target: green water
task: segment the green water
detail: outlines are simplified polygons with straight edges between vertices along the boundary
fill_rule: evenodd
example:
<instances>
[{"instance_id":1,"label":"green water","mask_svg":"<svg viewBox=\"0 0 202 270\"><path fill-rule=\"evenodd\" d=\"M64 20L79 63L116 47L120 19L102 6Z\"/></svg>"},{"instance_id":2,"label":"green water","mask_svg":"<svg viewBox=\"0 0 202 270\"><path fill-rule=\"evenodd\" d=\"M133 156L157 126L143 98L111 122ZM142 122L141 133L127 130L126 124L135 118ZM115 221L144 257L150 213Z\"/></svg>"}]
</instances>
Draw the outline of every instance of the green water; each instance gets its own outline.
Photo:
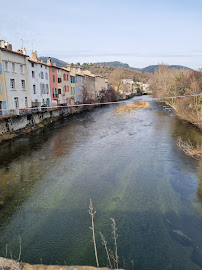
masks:
<instances>
[{"instance_id":1,"label":"green water","mask_svg":"<svg viewBox=\"0 0 202 270\"><path fill-rule=\"evenodd\" d=\"M202 269L202 164L192 158L185 155L176 145L177 137L181 136L184 140L190 139L193 144L200 144L202 139L201 133L193 126L180 121L175 117L174 113L152 101L150 109L144 109L121 115L117 112L118 104L98 108L93 111L70 117L59 123L54 124L42 133L25 137L0 145L0 251L2 256L18 258L19 250L19 234L22 240L22 253L21 260L30 263L36 263L70 265L95 265L91 226L91 218L88 213L89 202L91 198L96 211L95 220L96 239L100 266L107 266L107 261L105 251L99 236L100 231L105 235L109 249L114 250L110 217L116 220L118 237L117 241L120 266L129 269L192 269Z\"/></svg>"}]
</instances>

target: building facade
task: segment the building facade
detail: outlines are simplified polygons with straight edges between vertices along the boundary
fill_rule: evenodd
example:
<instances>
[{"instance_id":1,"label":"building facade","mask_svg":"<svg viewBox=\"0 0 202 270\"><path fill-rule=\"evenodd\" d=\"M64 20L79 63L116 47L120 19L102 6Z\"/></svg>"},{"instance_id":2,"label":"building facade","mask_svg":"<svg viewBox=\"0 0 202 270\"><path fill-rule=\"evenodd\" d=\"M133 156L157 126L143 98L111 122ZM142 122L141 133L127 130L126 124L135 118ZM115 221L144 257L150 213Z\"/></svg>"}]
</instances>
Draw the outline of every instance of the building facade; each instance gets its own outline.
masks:
<instances>
[{"instance_id":1,"label":"building facade","mask_svg":"<svg viewBox=\"0 0 202 270\"><path fill-rule=\"evenodd\" d=\"M5 88L4 83L3 72L2 65L3 67L1 56L1 50L0 52L0 116L5 115L7 115L7 101Z\"/></svg>"},{"instance_id":2,"label":"building facade","mask_svg":"<svg viewBox=\"0 0 202 270\"><path fill-rule=\"evenodd\" d=\"M84 86L84 76L82 74L78 73L75 74L75 78L76 94L76 98L75 100L77 104L79 104L83 103Z\"/></svg>"},{"instance_id":3,"label":"building facade","mask_svg":"<svg viewBox=\"0 0 202 270\"><path fill-rule=\"evenodd\" d=\"M28 65L28 61L26 51L22 52L22 50L18 50L17 52L12 51L12 46L6 46L8 42L1 41L0 45L1 73L1 89L3 89L2 93L2 97L1 108L2 106L6 109L10 110L9 113L13 113L12 110L15 112L20 109L24 109L30 107L31 107L31 99L29 85Z\"/></svg>"},{"instance_id":4,"label":"building facade","mask_svg":"<svg viewBox=\"0 0 202 270\"><path fill-rule=\"evenodd\" d=\"M71 72L70 73L71 88L71 103L72 105L75 104L76 100L76 89L75 78L75 74Z\"/></svg>"},{"instance_id":5,"label":"building facade","mask_svg":"<svg viewBox=\"0 0 202 270\"><path fill-rule=\"evenodd\" d=\"M71 103L70 84L70 72L67 70L63 68L57 68L57 72L58 86L58 92L59 104L62 105L66 105Z\"/></svg>"},{"instance_id":6,"label":"building facade","mask_svg":"<svg viewBox=\"0 0 202 270\"><path fill-rule=\"evenodd\" d=\"M51 101L50 82L49 71L49 67L47 64L38 61L37 54L36 52L32 52L32 58L28 60L29 79L32 107L37 107L44 106L48 107L51 106Z\"/></svg>"},{"instance_id":7,"label":"building facade","mask_svg":"<svg viewBox=\"0 0 202 270\"><path fill-rule=\"evenodd\" d=\"M58 82L57 75L57 67L51 64L51 62L50 57L47 62L47 63L49 66L50 85L51 99L52 106L56 106L59 105L59 99L58 92L57 88L58 90L58 85L57 80Z\"/></svg>"}]
</instances>

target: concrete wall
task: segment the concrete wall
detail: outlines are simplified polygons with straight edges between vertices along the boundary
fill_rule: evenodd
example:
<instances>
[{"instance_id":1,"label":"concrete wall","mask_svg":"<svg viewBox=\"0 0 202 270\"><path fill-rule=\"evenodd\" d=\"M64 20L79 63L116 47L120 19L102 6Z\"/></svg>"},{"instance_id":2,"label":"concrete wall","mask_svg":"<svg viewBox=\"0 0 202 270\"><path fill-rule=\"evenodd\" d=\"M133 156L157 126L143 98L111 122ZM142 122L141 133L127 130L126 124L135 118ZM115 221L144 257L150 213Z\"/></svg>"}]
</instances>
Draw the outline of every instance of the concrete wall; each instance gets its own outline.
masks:
<instances>
[{"instance_id":1,"label":"concrete wall","mask_svg":"<svg viewBox=\"0 0 202 270\"><path fill-rule=\"evenodd\" d=\"M78 113L84 110L84 108L82 107L67 107L65 108L61 108L52 110L40 111L31 113L33 114L24 115L12 116L10 117L0 118L0 136L6 134L22 130L23 129L29 127L34 127L46 120L49 120L54 121L60 118L62 118L72 114Z\"/></svg>"}]
</instances>

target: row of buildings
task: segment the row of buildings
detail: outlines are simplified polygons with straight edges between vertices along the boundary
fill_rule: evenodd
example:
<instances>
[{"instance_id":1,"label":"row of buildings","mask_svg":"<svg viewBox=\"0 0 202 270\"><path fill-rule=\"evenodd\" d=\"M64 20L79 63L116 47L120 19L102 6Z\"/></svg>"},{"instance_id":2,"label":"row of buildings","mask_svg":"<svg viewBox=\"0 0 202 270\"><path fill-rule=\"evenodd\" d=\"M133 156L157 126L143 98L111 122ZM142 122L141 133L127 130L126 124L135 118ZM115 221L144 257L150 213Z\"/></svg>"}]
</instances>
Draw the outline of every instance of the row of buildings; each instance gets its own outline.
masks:
<instances>
[{"instance_id":1,"label":"row of buildings","mask_svg":"<svg viewBox=\"0 0 202 270\"><path fill-rule=\"evenodd\" d=\"M20 111L22 112L27 110L25 108L58 106L79 104L87 102L98 101L109 88L107 80L100 76L94 75L87 71L73 68L69 65L62 67L57 67L56 64L52 63L50 58L48 58L47 63L38 60L37 53L33 51L31 58L26 54L26 50L18 50L17 52L12 50L12 45L0 39L0 115L12 114Z\"/></svg>"},{"instance_id":2,"label":"row of buildings","mask_svg":"<svg viewBox=\"0 0 202 270\"><path fill-rule=\"evenodd\" d=\"M132 95L130 94L149 94L150 92L150 85L147 83L140 82L136 81L135 83L132 79L123 79L119 88L119 92L122 98L124 99L130 96Z\"/></svg>"}]
</instances>

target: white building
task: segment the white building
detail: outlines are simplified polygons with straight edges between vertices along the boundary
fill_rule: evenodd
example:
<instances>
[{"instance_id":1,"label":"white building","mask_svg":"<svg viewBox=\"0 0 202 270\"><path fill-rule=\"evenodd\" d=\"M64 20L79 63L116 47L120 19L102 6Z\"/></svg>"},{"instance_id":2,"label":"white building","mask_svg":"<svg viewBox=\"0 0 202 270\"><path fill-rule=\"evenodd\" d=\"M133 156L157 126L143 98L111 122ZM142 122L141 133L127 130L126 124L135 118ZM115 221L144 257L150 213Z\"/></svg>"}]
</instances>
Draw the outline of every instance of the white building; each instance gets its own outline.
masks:
<instances>
[{"instance_id":1,"label":"white building","mask_svg":"<svg viewBox=\"0 0 202 270\"><path fill-rule=\"evenodd\" d=\"M37 54L36 52L32 52L32 58L28 60L29 81L29 85L31 94L31 97L32 107L48 106L47 107L51 106L51 97L50 86L49 71L49 67L46 63L40 62L38 61Z\"/></svg>"},{"instance_id":2,"label":"white building","mask_svg":"<svg viewBox=\"0 0 202 270\"><path fill-rule=\"evenodd\" d=\"M0 41L0 52L1 66L2 66L1 70L3 77L3 88L5 89L6 109L10 110L14 109L23 109L31 106L31 100L29 88L28 64L26 51L17 50L19 51L14 52L11 45L4 41ZM13 111L9 111L8 114L9 114Z\"/></svg>"}]
</instances>

